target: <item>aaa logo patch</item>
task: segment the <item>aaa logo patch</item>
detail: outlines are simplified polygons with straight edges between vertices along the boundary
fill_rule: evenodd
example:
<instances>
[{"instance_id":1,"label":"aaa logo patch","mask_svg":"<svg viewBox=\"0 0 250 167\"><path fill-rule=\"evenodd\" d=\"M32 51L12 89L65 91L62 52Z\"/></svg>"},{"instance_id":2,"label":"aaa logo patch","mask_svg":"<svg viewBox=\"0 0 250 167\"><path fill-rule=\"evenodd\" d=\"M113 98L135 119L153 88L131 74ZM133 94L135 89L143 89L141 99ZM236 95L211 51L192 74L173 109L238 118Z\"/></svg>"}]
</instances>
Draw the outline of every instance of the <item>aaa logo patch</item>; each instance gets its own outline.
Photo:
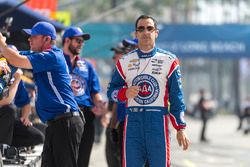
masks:
<instances>
[{"instance_id":1,"label":"aaa logo patch","mask_svg":"<svg viewBox=\"0 0 250 167\"><path fill-rule=\"evenodd\" d=\"M136 86L140 86L138 95L134 99L136 102L142 105L147 105L152 103L156 100L159 95L159 85L156 79L153 77L147 74L141 74L143 75L136 76L133 81L132 84L132 85Z\"/></svg>"},{"instance_id":2,"label":"aaa logo patch","mask_svg":"<svg viewBox=\"0 0 250 167\"><path fill-rule=\"evenodd\" d=\"M77 75L73 74L71 74L72 78L71 82L71 86L73 90L74 95L77 96L81 96L85 94L86 88L86 81L81 77Z\"/></svg>"}]
</instances>

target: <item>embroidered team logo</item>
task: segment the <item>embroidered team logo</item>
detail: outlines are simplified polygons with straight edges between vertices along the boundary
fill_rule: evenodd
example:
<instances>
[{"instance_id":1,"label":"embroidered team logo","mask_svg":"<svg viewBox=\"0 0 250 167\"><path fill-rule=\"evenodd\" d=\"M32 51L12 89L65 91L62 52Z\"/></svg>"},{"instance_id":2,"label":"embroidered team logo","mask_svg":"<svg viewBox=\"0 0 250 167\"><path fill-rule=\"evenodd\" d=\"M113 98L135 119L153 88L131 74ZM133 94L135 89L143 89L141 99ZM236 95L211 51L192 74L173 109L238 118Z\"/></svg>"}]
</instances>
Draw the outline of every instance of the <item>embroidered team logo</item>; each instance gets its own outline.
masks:
<instances>
[{"instance_id":1,"label":"embroidered team logo","mask_svg":"<svg viewBox=\"0 0 250 167\"><path fill-rule=\"evenodd\" d=\"M157 81L154 77L151 76L146 74L142 74L134 78L132 85L137 86L141 87L140 88L138 95L134 99L136 102L142 105L147 105L152 103L156 100L159 95L159 85Z\"/></svg>"},{"instance_id":2,"label":"embroidered team logo","mask_svg":"<svg viewBox=\"0 0 250 167\"><path fill-rule=\"evenodd\" d=\"M118 90L116 90L112 92L111 97L115 102L118 102L117 95L118 97Z\"/></svg>"},{"instance_id":3,"label":"embroidered team logo","mask_svg":"<svg viewBox=\"0 0 250 167\"><path fill-rule=\"evenodd\" d=\"M72 74L71 86L73 90L74 95L76 96L80 96L85 94L86 86L86 82L83 78L78 76L79 75Z\"/></svg>"},{"instance_id":4,"label":"embroidered team logo","mask_svg":"<svg viewBox=\"0 0 250 167\"><path fill-rule=\"evenodd\" d=\"M81 60L78 60L76 64L80 71L84 71L84 72L88 71L88 69L85 62Z\"/></svg>"}]
</instances>

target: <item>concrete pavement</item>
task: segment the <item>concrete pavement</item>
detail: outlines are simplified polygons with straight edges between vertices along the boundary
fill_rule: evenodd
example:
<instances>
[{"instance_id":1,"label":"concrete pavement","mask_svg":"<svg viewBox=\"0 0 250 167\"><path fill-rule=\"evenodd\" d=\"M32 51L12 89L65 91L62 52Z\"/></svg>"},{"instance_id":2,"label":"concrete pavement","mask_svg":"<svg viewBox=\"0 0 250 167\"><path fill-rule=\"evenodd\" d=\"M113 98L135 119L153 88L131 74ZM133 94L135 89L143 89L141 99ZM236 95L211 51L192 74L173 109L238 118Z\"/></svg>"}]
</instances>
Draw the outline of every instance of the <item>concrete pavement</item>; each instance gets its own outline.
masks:
<instances>
[{"instance_id":1,"label":"concrete pavement","mask_svg":"<svg viewBox=\"0 0 250 167\"><path fill-rule=\"evenodd\" d=\"M178 146L176 142L175 132L173 129L171 134L172 140L172 147L171 151L172 167L249 167L250 161L250 135L243 135L243 131L236 131L238 120L236 116L232 115L218 115L214 118L208 122L207 132L207 136L211 141L207 143L201 143L199 140L199 135L201 127L201 121L196 119L188 118L186 119L188 123L188 127L186 131L190 138L192 143L188 151L184 151ZM103 132L101 143L97 145L97 144L94 145L91 157L90 163L90 167L107 167L105 156L105 136Z\"/></svg>"},{"instance_id":2,"label":"concrete pavement","mask_svg":"<svg viewBox=\"0 0 250 167\"><path fill-rule=\"evenodd\" d=\"M192 142L190 149L186 153L177 148L176 142L173 142L172 157L172 162L174 167L249 167L250 161L249 156L250 158L250 135L243 135L243 131L237 131L238 121L237 117L233 115L218 115L214 118L208 122L207 132L207 136L210 141L209 143L201 143L199 140L199 134L201 127L201 121L197 120L188 119L189 125L187 132L189 135Z\"/></svg>"}]
</instances>

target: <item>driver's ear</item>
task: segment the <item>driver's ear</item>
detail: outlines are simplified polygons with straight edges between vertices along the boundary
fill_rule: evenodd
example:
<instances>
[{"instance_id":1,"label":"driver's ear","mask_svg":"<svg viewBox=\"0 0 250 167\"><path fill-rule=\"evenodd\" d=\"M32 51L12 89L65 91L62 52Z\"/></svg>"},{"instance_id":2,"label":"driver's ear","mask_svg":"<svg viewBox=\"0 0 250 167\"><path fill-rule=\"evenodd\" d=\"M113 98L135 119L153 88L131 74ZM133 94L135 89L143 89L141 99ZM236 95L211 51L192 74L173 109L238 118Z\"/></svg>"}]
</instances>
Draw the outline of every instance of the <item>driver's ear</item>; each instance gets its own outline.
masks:
<instances>
[{"instance_id":1,"label":"driver's ear","mask_svg":"<svg viewBox=\"0 0 250 167\"><path fill-rule=\"evenodd\" d=\"M158 38L159 32L158 28L156 31L155 29L156 33L156 38Z\"/></svg>"}]
</instances>

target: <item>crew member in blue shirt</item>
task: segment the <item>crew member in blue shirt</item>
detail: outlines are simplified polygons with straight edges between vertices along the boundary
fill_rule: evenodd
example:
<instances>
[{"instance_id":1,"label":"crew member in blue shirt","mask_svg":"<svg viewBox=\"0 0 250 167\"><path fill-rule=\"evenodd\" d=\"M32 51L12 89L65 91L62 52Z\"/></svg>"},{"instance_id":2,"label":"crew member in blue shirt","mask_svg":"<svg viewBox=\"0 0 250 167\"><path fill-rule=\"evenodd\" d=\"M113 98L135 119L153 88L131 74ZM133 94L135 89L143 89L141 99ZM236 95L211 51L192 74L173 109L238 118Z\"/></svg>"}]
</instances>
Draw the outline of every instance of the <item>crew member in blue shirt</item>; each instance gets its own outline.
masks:
<instances>
[{"instance_id":1,"label":"crew member in blue shirt","mask_svg":"<svg viewBox=\"0 0 250 167\"><path fill-rule=\"evenodd\" d=\"M90 34L85 33L78 27L70 27L65 30L62 38L63 48L64 55L68 66L68 68L72 78L71 84L77 103L84 115L86 122L82 139L80 146L79 152L78 167L88 167L89 163L90 156L94 140L95 130L94 124L94 120L96 115L101 115L105 110L105 103L100 93L101 91L99 82L98 77L93 67L90 62L85 59L80 57L79 55L83 46L85 41L90 39Z\"/></svg>"},{"instance_id":2,"label":"crew member in blue shirt","mask_svg":"<svg viewBox=\"0 0 250 167\"><path fill-rule=\"evenodd\" d=\"M46 131L45 141L43 149L41 167L77 167L78 150L84 127L84 119L81 115L74 97L72 89L70 85L71 78L68 71L62 51L55 46L56 41L56 31L53 25L47 22L38 22L30 29L22 29L26 34L30 35L29 39L30 51L25 51L19 53L7 47L5 39L0 32L0 50L9 63L17 67L28 69L32 69L35 83L37 85L36 108L37 113L42 121L48 124Z\"/></svg>"}]
</instances>

